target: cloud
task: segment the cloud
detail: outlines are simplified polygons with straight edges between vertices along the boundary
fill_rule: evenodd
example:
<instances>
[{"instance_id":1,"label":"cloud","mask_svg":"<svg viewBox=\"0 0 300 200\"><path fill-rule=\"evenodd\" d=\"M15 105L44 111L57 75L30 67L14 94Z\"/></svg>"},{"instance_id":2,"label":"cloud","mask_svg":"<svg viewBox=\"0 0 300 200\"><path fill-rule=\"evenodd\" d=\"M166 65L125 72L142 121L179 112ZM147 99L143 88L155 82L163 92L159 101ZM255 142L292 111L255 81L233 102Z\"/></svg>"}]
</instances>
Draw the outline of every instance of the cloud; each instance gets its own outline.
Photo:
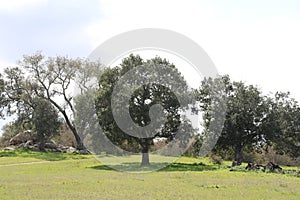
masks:
<instances>
[{"instance_id":1,"label":"cloud","mask_svg":"<svg viewBox=\"0 0 300 200\"><path fill-rule=\"evenodd\" d=\"M291 90L300 96L300 92L297 88L296 81L300 64L298 52L300 52L300 15L298 11L300 7L300 1L296 0L279 1L269 0L238 1L234 0L223 1L191 0L187 1L171 0L153 0L149 1L133 0L113 0L85 1L79 0L73 1L53 0L49 1L43 0L26 0L20 1L14 0L4 1L0 0L0 61L14 63L24 54L30 54L41 49L47 56L66 55L73 57L85 57L96 47L104 41L123 32L140 28L161 28L173 30L183 34L195 41L206 51L215 63L221 74L227 73L236 80L242 80L262 86L267 91L276 89L281 90Z\"/></svg>"},{"instance_id":2,"label":"cloud","mask_svg":"<svg viewBox=\"0 0 300 200\"><path fill-rule=\"evenodd\" d=\"M14 12L10 13L4 12L0 12L0 25L1 29L0 34L0 61L13 62L19 59L25 54L31 54L39 50L40 50L48 56L67 55L74 57L85 57L90 51L90 47L88 43L88 37L84 32L85 26L95 20L101 17L97 2L92 0L88 2L79 0L68 1L58 0L48 1L47 6L33 7L25 7L19 12Z\"/></svg>"},{"instance_id":3,"label":"cloud","mask_svg":"<svg viewBox=\"0 0 300 200\"><path fill-rule=\"evenodd\" d=\"M100 0L100 8L103 13L103 17L99 21L89 25L87 32L91 38L91 45L98 44L116 34L138 28L152 27L178 30L188 32L191 26L196 27L199 22L204 22L204 17L210 14L205 10L205 6L199 6L198 1L190 1L186 2L180 1L174 1L166 0L162 1L156 0L148 1L130 0L126 1L106 0Z\"/></svg>"},{"instance_id":4,"label":"cloud","mask_svg":"<svg viewBox=\"0 0 300 200\"><path fill-rule=\"evenodd\" d=\"M3 12L18 12L18 11L26 9L43 5L47 4L48 1L46 0L11 0L4 0L0 1L0 11Z\"/></svg>"},{"instance_id":5,"label":"cloud","mask_svg":"<svg viewBox=\"0 0 300 200\"><path fill-rule=\"evenodd\" d=\"M297 88L295 81L298 75L298 70L300 63L298 52L300 52L300 15L298 11L300 7L300 2L291 0L283 2L279 1L253 1L249 2L229 0L228 3L223 1L206 1L196 0L184 1L168 0L162 1L156 0L148 1L130 0L126 1L108 0L100 0L100 7L103 12L103 17L87 27L86 32L90 39L90 45L95 48L104 41L117 34L127 31L140 28L161 28L173 30L183 34L197 42L209 55L215 63L221 74L229 74L234 80L243 80L249 83L259 85L266 91L289 90L300 99L300 93Z\"/></svg>"}]
</instances>

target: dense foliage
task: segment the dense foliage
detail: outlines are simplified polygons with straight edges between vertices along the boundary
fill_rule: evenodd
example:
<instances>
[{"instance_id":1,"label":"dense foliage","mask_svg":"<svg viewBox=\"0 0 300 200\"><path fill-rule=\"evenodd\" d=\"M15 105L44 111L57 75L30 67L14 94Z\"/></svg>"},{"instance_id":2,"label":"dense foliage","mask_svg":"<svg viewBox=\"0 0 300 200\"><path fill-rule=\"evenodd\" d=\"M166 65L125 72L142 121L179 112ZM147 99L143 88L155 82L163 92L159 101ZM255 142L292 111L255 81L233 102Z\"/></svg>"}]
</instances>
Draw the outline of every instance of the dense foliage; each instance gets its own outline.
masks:
<instances>
[{"instance_id":1,"label":"dense foliage","mask_svg":"<svg viewBox=\"0 0 300 200\"><path fill-rule=\"evenodd\" d=\"M94 104L97 116L95 124L99 123L104 133L111 141L122 149L134 152L143 152L143 164L149 164L148 153L153 146L155 138L164 138L167 143L176 137L175 133L179 126L185 124L180 115L183 108L173 90L174 88L185 96L194 91L199 106L194 111L201 111L203 118L202 122L203 132L199 135L194 135L194 130L187 126L182 126L188 136L195 136L193 149L188 151L197 155L205 138L215 134L217 135L216 130L209 128L212 123L223 129L213 152L222 155L229 152L232 159L239 163L243 161L243 156L249 152L257 152L273 150L280 154L296 158L300 156L300 108L298 103L289 93L278 92L273 95L265 95L255 86L239 81L232 81L229 76L221 76L214 79L210 78L202 80L200 88L193 91L189 91L182 76L174 65L166 60L158 57L144 61L140 56L131 55L123 60L120 66L100 70L101 63L95 63L80 59L72 59L65 57L46 58L39 53L29 56L24 56L16 67L7 67L0 77L0 117L14 116L15 120L11 123L4 126L1 142L7 145L10 138L22 131L29 129L39 133L41 141L57 132L59 128L59 117L64 119L65 125L74 138L78 149L85 149L80 135L89 134L88 142L96 142L103 139L97 135L97 128L85 123L96 119L90 118L80 121L80 116L90 116L86 114ZM160 65L169 67L174 70L173 77L163 85L154 83L141 85L131 93L124 91L118 94L120 99L129 97L128 107L132 121L139 127L144 127L151 124L151 106L160 105L163 109L162 117L155 120L164 122L159 130L155 134L141 133L149 137L144 138L136 137L128 134L121 129L114 119L111 104L111 99L114 88L124 75L142 65L148 67L148 71L138 71L138 76L132 78L127 86L132 87L140 81L139 77L146 78L152 76L158 80L162 78L162 72L154 70L153 66ZM97 83L97 90L90 96L86 94L75 99L70 92L70 86L77 80L81 91L89 88L88 83L91 76L96 74L100 71L101 77ZM218 116L218 112L225 111L225 122ZM187 99L183 99L185 106L195 104ZM219 99L227 99L225 103ZM115 109L123 109L117 105ZM76 121L79 126L75 126Z\"/></svg>"}]
</instances>

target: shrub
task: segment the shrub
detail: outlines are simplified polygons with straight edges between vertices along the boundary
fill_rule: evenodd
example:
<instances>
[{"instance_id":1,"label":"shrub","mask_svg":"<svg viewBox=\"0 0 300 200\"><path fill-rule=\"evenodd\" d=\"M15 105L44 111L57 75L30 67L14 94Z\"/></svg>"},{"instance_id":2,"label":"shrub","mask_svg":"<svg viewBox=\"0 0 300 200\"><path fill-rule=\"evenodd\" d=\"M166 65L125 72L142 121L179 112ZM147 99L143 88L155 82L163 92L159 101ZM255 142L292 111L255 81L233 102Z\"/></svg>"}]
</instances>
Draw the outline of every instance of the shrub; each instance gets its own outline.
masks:
<instances>
[{"instance_id":1,"label":"shrub","mask_svg":"<svg viewBox=\"0 0 300 200\"><path fill-rule=\"evenodd\" d=\"M222 157L214 154L211 154L210 157L211 162L214 164L216 164L220 165L224 162L223 161Z\"/></svg>"},{"instance_id":2,"label":"shrub","mask_svg":"<svg viewBox=\"0 0 300 200\"><path fill-rule=\"evenodd\" d=\"M71 130L66 126L68 125L63 124L61 127L61 129L60 134L55 136L53 139L55 142L55 143L60 144L64 146L69 146L76 147L76 141L74 135L73 135Z\"/></svg>"}]
</instances>

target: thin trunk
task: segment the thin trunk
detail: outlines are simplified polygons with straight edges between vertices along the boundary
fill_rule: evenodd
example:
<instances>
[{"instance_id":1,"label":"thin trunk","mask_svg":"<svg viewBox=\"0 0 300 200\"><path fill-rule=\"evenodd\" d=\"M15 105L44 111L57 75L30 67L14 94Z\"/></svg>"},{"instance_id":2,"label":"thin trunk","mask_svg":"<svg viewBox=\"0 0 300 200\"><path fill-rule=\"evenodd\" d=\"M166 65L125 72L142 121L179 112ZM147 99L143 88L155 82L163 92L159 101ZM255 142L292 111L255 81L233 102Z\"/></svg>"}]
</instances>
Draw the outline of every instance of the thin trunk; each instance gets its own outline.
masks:
<instances>
[{"instance_id":1,"label":"thin trunk","mask_svg":"<svg viewBox=\"0 0 300 200\"><path fill-rule=\"evenodd\" d=\"M47 94L48 98L45 98L48 100L56 107L63 116L66 122L68 127L69 127L73 134L75 138L77 145L76 149L77 148L79 150L86 150L86 148L83 143L82 140L79 135L76 129L72 123L71 122L69 118L64 109L61 108L56 102L51 99L49 94Z\"/></svg>"},{"instance_id":2,"label":"thin trunk","mask_svg":"<svg viewBox=\"0 0 300 200\"><path fill-rule=\"evenodd\" d=\"M71 129L75 138L77 145L77 149L80 150L86 150L86 148L83 143L82 140L78 134L76 129L74 128L73 130Z\"/></svg>"}]
</instances>

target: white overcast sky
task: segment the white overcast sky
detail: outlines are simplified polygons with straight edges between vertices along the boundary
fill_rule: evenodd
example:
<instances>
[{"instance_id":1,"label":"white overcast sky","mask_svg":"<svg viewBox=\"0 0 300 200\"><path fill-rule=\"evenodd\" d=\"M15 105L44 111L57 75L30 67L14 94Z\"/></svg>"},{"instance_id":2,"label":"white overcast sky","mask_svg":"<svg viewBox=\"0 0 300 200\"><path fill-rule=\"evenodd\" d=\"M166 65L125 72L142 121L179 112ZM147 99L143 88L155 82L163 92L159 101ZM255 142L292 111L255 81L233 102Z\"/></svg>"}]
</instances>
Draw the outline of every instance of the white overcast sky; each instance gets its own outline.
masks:
<instances>
[{"instance_id":1,"label":"white overcast sky","mask_svg":"<svg viewBox=\"0 0 300 200\"><path fill-rule=\"evenodd\" d=\"M72 0L0 0L0 69L15 63L25 54L31 54L40 49L46 56L65 55L72 57L88 57L92 50L104 41L117 34L139 28L160 28L172 30L183 34L198 43L208 54L216 65L220 74L228 74L235 80L242 80L250 84L258 85L263 92L290 91L293 97L300 101L299 79L300 59L300 0L294 0L176 0Z\"/></svg>"}]
</instances>

